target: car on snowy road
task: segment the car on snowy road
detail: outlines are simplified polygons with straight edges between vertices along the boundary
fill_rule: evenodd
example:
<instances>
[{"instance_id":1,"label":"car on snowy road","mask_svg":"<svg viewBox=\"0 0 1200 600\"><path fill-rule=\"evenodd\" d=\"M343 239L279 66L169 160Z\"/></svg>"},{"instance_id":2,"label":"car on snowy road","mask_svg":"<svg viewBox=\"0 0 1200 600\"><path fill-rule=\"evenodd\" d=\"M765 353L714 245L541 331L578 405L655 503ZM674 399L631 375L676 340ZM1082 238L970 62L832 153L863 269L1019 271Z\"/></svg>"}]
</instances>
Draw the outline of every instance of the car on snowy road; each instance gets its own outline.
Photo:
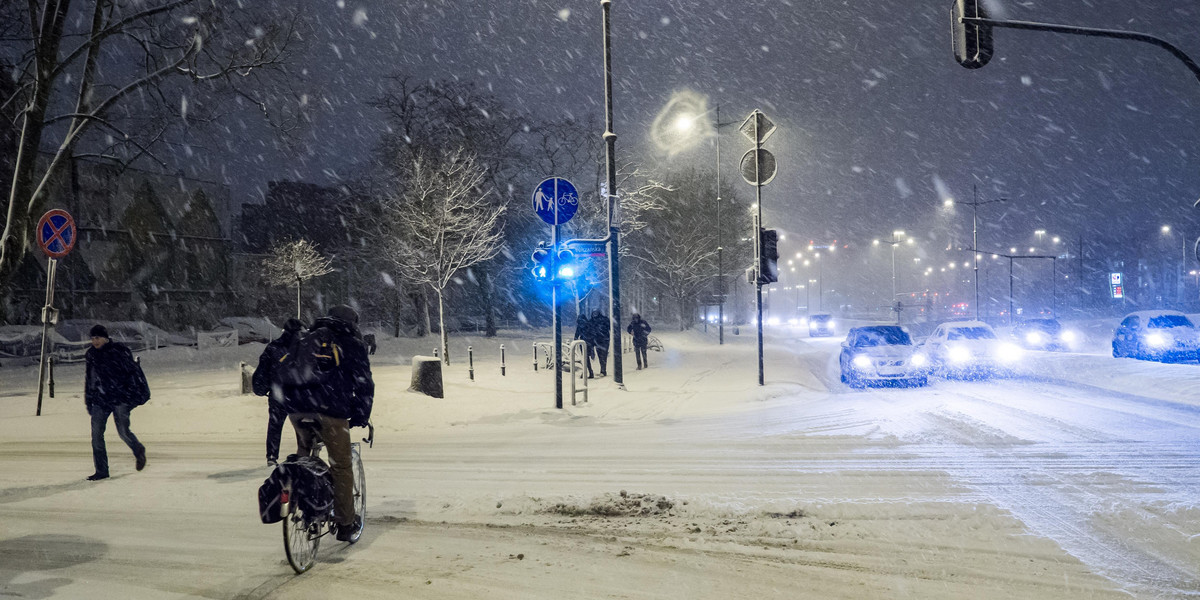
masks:
<instances>
[{"instance_id":1,"label":"car on snowy road","mask_svg":"<svg viewBox=\"0 0 1200 600\"><path fill-rule=\"evenodd\" d=\"M1080 337L1078 333L1073 330L1064 327L1057 318L1036 318L1026 320L1013 328L1012 334L1018 343L1025 348L1033 350L1068 351L1079 342Z\"/></svg>"},{"instance_id":2,"label":"car on snowy road","mask_svg":"<svg viewBox=\"0 0 1200 600\"><path fill-rule=\"evenodd\" d=\"M834 335L836 331L836 322L832 314L824 313L814 313L808 319L808 323L809 337L829 337Z\"/></svg>"},{"instance_id":3,"label":"car on snowy road","mask_svg":"<svg viewBox=\"0 0 1200 600\"><path fill-rule=\"evenodd\" d=\"M991 326L981 321L960 321L940 324L925 341L921 348L930 362L932 372L941 376L974 379L986 378L995 375L1008 373L1023 358L1024 350L1014 343L999 340Z\"/></svg>"},{"instance_id":4,"label":"car on snowy road","mask_svg":"<svg viewBox=\"0 0 1200 600\"><path fill-rule=\"evenodd\" d=\"M1137 311L1128 315L1122 320L1114 332L1112 343L1112 353L1114 357L1127 357L1154 361L1189 360L1197 358L1200 353L1200 330L1183 312L1168 310Z\"/></svg>"},{"instance_id":5,"label":"car on snowy road","mask_svg":"<svg viewBox=\"0 0 1200 600\"><path fill-rule=\"evenodd\" d=\"M852 327L848 332L839 357L842 382L852 387L861 387L870 383L901 383L918 386L927 384L927 370L928 362L924 354L917 350L907 330L895 325Z\"/></svg>"}]
</instances>

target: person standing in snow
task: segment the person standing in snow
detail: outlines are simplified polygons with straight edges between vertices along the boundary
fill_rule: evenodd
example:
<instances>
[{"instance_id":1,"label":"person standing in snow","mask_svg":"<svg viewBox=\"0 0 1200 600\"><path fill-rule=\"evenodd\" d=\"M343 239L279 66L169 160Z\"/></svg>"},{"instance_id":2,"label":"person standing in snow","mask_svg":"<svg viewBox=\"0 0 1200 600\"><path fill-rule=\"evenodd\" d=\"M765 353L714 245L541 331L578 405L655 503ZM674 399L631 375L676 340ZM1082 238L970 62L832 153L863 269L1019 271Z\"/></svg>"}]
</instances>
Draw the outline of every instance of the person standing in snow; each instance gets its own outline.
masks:
<instances>
[{"instance_id":1,"label":"person standing in snow","mask_svg":"<svg viewBox=\"0 0 1200 600\"><path fill-rule=\"evenodd\" d=\"M594 349L594 337L591 323L585 315L579 314L577 320L577 326L574 336L574 340L583 340L586 344L585 360L587 364L587 378L594 378L594 374L591 360Z\"/></svg>"},{"instance_id":2,"label":"person standing in snow","mask_svg":"<svg viewBox=\"0 0 1200 600\"><path fill-rule=\"evenodd\" d=\"M284 395L285 406L297 435L298 454L308 456L315 440L312 431L297 424L302 418L318 422L329 460L329 469L333 480L336 539L350 542L363 525L362 515L356 515L353 503L353 473L351 469L351 443L349 431L350 427L367 427L372 410L374 387L367 351L357 326L359 318L357 312L349 306L339 305L329 309L327 316L316 320L307 334L332 338L337 365L326 381L319 385L293 388L292 393Z\"/></svg>"},{"instance_id":3,"label":"person standing in snow","mask_svg":"<svg viewBox=\"0 0 1200 600\"><path fill-rule=\"evenodd\" d=\"M607 362L609 350L609 344L611 340L611 322L607 316L602 313L598 308L592 311L590 322L594 344L595 352L601 376L607 376Z\"/></svg>"},{"instance_id":4,"label":"person standing in snow","mask_svg":"<svg viewBox=\"0 0 1200 600\"><path fill-rule=\"evenodd\" d=\"M274 383L273 371L290 347L303 327L302 322L295 318L288 318L279 337L268 344L260 356L260 360L252 378L252 387L255 395L268 397L268 421L266 439L266 457L268 465L275 465L278 460L281 436L284 422L287 418L284 396L292 391L284 386Z\"/></svg>"},{"instance_id":5,"label":"person standing in snow","mask_svg":"<svg viewBox=\"0 0 1200 600\"><path fill-rule=\"evenodd\" d=\"M633 313L630 323L627 328L627 332L633 336L633 344L638 370L648 367L647 351L649 334L652 330L649 324L637 313Z\"/></svg>"},{"instance_id":6,"label":"person standing in snow","mask_svg":"<svg viewBox=\"0 0 1200 600\"><path fill-rule=\"evenodd\" d=\"M85 404L91 419L91 430L93 457L95 472L86 479L93 481L109 478L109 466L104 436L108 418L112 415L120 439L126 443L134 454L136 471L142 471L146 464L146 450L130 429L130 414L133 407L140 404L137 396L142 386L140 369L134 361L131 351L122 344L111 340L105 327L98 324L90 329L91 348L85 353Z\"/></svg>"}]
</instances>

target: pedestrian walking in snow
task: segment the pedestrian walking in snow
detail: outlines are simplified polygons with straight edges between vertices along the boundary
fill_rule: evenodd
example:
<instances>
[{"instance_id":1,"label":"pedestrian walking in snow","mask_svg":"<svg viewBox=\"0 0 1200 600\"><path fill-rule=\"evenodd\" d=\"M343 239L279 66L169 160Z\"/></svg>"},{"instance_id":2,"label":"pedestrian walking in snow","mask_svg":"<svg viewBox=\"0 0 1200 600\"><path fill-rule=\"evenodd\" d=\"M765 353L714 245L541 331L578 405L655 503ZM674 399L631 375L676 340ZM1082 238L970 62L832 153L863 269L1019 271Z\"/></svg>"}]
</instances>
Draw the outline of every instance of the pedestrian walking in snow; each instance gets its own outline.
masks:
<instances>
[{"instance_id":1,"label":"pedestrian walking in snow","mask_svg":"<svg viewBox=\"0 0 1200 600\"><path fill-rule=\"evenodd\" d=\"M95 472L86 479L94 481L109 478L109 466L104 436L108 418L112 415L120 439L126 443L133 452L136 471L142 471L146 464L146 450L130 429L130 414L133 407L144 403L149 397L149 391L139 365L135 363L131 351L122 344L111 340L105 326L95 325L90 331L91 348L85 353L85 404L91 419L92 448Z\"/></svg>"},{"instance_id":2,"label":"pedestrian walking in snow","mask_svg":"<svg viewBox=\"0 0 1200 600\"><path fill-rule=\"evenodd\" d=\"M609 351L609 346L611 339L611 320L598 309L593 310L589 321L592 328L592 332L596 356L601 376L607 376L607 362Z\"/></svg>"},{"instance_id":3,"label":"pedestrian walking in snow","mask_svg":"<svg viewBox=\"0 0 1200 600\"><path fill-rule=\"evenodd\" d=\"M637 313L633 313L630 323L627 328L627 332L633 336L633 344L638 370L648 367L647 351L649 334L652 330L650 325Z\"/></svg>"},{"instance_id":4,"label":"pedestrian walking in snow","mask_svg":"<svg viewBox=\"0 0 1200 600\"><path fill-rule=\"evenodd\" d=\"M329 458L329 470L333 480L336 539L350 542L363 525L362 515L356 515L354 507L350 427L367 427L372 410L374 387L367 351L358 328L358 313L349 306L340 305L330 308L328 315L317 320L298 342L298 354L307 352L309 357L330 361L333 366L324 380L317 384L296 387L291 394L284 394L285 405L297 434L298 454L307 456L315 441L313 431L297 425L302 418L316 421ZM316 350L323 356L317 357L310 350ZM305 356L300 356L300 365L304 364Z\"/></svg>"},{"instance_id":5,"label":"pedestrian walking in snow","mask_svg":"<svg viewBox=\"0 0 1200 600\"><path fill-rule=\"evenodd\" d=\"M588 318L584 315L580 314L577 319L577 325L574 336L574 340L583 340L586 344L585 360L587 364L587 378L594 378L594 374L591 360L594 349L594 338L592 325Z\"/></svg>"},{"instance_id":6,"label":"pedestrian walking in snow","mask_svg":"<svg viewBox=\"0 0 1200 600\"><path fill-rule=\"evenodd\" d=\"M268 420L266 438L266 459L269 466L278 462L280 444L283 425L287 418L287 412L285 408L285 395L293 392L290 387L274 383L273 369L288 352L289 348L303 328L303 324L297 318L289 318L285 323L283 331L279 337L268 344L260 356L260 360L252 378L252 387L255 395L268 397Z\"/></svg>"}]
</instances>

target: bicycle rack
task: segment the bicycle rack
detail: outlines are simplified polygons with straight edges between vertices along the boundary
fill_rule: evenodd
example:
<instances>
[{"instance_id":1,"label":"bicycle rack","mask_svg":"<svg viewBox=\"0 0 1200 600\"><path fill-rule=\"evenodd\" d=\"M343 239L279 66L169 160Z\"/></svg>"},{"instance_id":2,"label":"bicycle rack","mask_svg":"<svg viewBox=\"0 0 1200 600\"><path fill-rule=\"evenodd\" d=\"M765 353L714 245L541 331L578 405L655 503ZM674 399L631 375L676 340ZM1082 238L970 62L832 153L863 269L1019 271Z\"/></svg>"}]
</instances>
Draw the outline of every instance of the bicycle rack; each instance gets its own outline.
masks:
<instances>
[{"instance_id":1,"label":"bicycle rack","mask_svg":"<svg viewBox=\"0 0 1200 600\"><path fill-rule=\"evenodd\" d=\"M570 352L570 366L571 396L572 406L576 405L576 398L579 393L583 393L583 402L588 402L588 386L587 371L583 362L588 360L586 343L582 340L575 340L569 344ZM577 381L582 381L582 389L577 389ZM581 358L577 359L577 352Z\"/></svg>"}]
</instances>

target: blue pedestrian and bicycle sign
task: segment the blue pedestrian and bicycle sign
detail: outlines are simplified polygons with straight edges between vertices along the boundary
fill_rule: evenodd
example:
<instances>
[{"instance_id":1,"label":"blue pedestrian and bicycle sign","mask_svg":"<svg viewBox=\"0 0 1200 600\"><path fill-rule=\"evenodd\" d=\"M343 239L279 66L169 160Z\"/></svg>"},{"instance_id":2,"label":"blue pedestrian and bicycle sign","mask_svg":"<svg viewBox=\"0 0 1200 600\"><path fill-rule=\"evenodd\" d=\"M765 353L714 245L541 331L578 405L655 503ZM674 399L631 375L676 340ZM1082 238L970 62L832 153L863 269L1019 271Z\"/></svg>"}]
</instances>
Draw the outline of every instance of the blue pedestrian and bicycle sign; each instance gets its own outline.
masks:
<instances>
[{"instance_id":1,"label":"blue pedestrian and bicycle sign","mask_svg":"<svg viewBox=\"0 0 1200 600\"><path fill-rule=\"evenodd\" d=\"M76 242L76 230L74 221L70 214L61 209L52 209L41 218L36 228L37 240L40 248L51 258L60 259L69 254Z\"/></svg>"},{"instance_id":2,"label":"blue pedestrian and bicycle sign","mask_svg":"<svg viewBox=\"0 0 1200 600\"><path fill-rule=\"evenodd\" d=\"M558 225L568 222L575 214L578 208L579 198L576 187L566 179L554 177L544 180L536 187L533 196L533 208L540 218L549 225Z\"/></svg>"}]
</instances>

